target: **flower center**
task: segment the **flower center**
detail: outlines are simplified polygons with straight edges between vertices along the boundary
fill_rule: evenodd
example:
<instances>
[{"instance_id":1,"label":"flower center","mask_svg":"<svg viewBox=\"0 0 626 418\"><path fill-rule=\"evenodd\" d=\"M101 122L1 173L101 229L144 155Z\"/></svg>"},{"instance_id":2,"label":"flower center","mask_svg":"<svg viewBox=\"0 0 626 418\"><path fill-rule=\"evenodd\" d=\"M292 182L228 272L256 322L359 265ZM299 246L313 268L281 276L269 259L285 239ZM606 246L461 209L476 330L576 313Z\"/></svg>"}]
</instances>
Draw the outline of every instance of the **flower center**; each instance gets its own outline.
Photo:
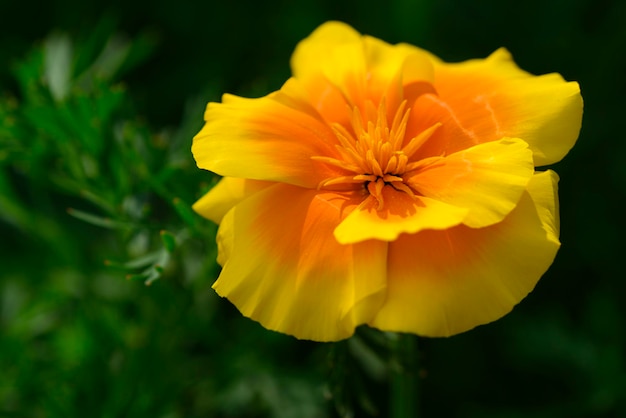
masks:
<instances>
[{"instance_id":1,"label":"flower center","mask_svg":"<svg viewBox=\"0 0 626 418\"><path fill-rule=\"evenodd\" d=\"M352 109L351 124L353 133L338 123L332 126L339 142L336 146L340 158L314 156L312 159L337 167L347 172L345 175L340 175L323 180L318 187L325 188L329 186L363 184L366 191L378 201L378 210L384 209L384 204L382 191L385 186L390 186L413 197L418 193L405 182L404 176L423 164L419 162L412 162L411 159L415 153L428 139L441 124L436 124L411 139L405 144L405 134L410 108L406 109L406 101L402 102L395 113L391 126L388 126L386 104L383 98L377 110L371 101L366 103L365 114L367 123L363 123L361 112L357 106Z\"/></svg>"}]
</instances>

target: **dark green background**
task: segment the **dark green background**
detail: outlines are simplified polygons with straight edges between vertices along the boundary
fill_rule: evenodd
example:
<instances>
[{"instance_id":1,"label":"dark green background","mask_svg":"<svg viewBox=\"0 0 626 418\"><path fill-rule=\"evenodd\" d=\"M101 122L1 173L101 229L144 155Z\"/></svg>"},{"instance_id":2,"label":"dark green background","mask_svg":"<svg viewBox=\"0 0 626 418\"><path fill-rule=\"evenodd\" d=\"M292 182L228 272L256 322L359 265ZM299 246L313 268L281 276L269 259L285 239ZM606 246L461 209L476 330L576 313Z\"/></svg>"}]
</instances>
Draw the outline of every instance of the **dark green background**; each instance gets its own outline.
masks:
<instances>
[{"instance_id":1,"label":"dark green background","mask_svg":"<svg viewBox=\"0 0 626 418\"><path fill-rule=\"evenodd\" d=\"M626 143L624 132L626 85L626 3L617 0L435 1L317 1L150 2L110 1L105 6L76 0L33 2L0 2L0 91L3 101L13 103L11 124L19 124L28 100L16 70L50 33L66 33L79 47L75 73L88 64L111 34L119 34L136 46L131 58L90 97L105 98L113 85L123 85L123 103L109 120L131 119L138 136L147 140L148 171L174 167L149 186L121 177L110 197L122 220L129 221L123 193L132 194L145 210L135 220L151 225L123 230L98 228L66 214L69 207L97 214L99 209L70 187L61 187L54 174L63 171L64 148L46 142L47 128L37 129L37 117L4 139L14 150L0 155L0 173L11 191L0 203L29 212L18 222L5 213L0 218L0 416L153 417L310 417L387 415L388 391L384 378L385 351L363 335L359 341L332 345L302 342L264 330L212 293L210 286L216 274L210 223L183 215L213 177L195 169L189 149L192 135L201 127L203 104L227 92L256 97L277 89L289 75L289 57L296 43L327 19L343 20L360 31L392 42L412 42L450 61L481 57L505 45L521 67L535 74L555 72L580 83L585 104L582 133L572 153L554 167L560 176L562 247L554 264L535 289L510 315L495 323L452 338L420 340L423 416L455 417L626 417L626 283L623 265L626 187ZM124 281L125 272L102 265L105 259L124 261L159 247L158 229L179 230L186 221L195 233L178 248L161 279L146 288L141 280ZM115 149L105 144L102 156L116 162ZM108 182L91 183L95 190L107 190ZM168 159L173 147L180 158L175 164ZM48 113L60 111L49 99ZM171 204L177 196L186 206ZM363 351L363 341L376 349Z\"/></svg>"}]
</instances>

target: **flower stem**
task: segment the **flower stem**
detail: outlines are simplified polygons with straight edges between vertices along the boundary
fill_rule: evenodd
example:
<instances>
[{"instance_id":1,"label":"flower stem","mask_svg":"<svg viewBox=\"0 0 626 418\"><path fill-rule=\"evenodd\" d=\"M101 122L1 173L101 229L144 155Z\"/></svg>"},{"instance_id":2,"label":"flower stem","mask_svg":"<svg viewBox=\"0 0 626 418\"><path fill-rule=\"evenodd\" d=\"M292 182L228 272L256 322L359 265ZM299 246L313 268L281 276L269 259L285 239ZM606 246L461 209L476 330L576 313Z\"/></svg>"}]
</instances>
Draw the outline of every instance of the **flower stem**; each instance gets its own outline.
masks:
<instances>
[{"instance_id":1,"label":"flower stem","mask_svg":"<svg viewBox=\"0 0 626 418\"><path fill-rule=\"evenodd\" d=\"M390 382L390 418L416 418L420 416L419 358L416 335L396 333L394 334L389 334L391 347Z\"/></svg>"}]
</instances>

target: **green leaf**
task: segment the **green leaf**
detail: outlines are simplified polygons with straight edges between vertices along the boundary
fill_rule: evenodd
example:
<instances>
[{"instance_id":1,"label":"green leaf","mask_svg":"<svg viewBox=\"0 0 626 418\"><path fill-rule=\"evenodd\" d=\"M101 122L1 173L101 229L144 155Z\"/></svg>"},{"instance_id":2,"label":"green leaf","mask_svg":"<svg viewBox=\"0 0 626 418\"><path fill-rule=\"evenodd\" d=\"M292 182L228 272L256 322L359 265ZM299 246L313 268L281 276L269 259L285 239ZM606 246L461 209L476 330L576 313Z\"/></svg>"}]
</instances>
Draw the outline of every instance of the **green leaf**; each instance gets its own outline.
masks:
<instances>
[{"instance_id":1,"label":"green leaf","mask_svg":"<svg viewBox=\"0 0 626 418\"><path fill-rule=\"evenodd\" d=\"M58 102L62 101L67 95L70 89L73 50L72 49L72 44L68 36L63 34L56 34L51 36L45 41L44 50L44 67L45 75L51 95Z\"/></svg>"},{"instance_id":2,"label":"green leaf","mask_svg":"<svg viewBox=\"0 0 626 418\"><path fill-rule=\"evenodd\" d=\"M163 242L165 248L169 253L173 253L175 250L177 244L176 243L176 239L174 235L169 232L165 230L161 230L163 231L160 231L160 235Z\"/></svg>"},{"instance_id":3,"label":"green leaf","mask_svg":"<svg viewBox=\"0 0 626 418\"><path fill-rule=\"evenodd\" d=\"M96 205L101 209L105 211L110 214L114 214L116 212L116 208L108 201L103 197L89 190L81 189L79 192L82 197L92 203Z\"/></svg>"},{"instance_id":4,"label":"green leaf","mask_svg":"<svg viewBox=\"0 0 626 418\"><path fill-rule=\"evenodd\" d=\"M68 214L76 218L84 221L93 225L94 225L110 229L131 229L137 226L127 222L123 222L104 217L102 217L78 210L71 208L67 209Z\"/></svg>"},{"instance_id":5,"label":"green leaf","mask_svg":"<svg viewBox=\"0 0 626 418\"><path fill-rule=\"evenodd\" d=\"M163 272L163 268L159 265L155 265L141 273L137 274L130 274L125 277L129 280L143 280L146 286L148 286L158 279L159 279Z\"/></svg>"},{"instance_id":6,"label":"green leaf","mask_svg":"<svg viewBox=\"0 0 626 418\"><path fill-rule=\"evenodd\" d=\"M135 270L149 266L159 262L163 262L163 256L161 251L156 251L134 259L124 263L120 263L110 260L105 260L105 265L116 268L127 270Z\"/></svg>"},{"instance_id":7,"label":"green leaf","mask_svg":"<svg viewBox=\"0 0 626 418\"><path fill-rule=\"evenodd\" d=\"M118 35L115 35L110 37L104 48L92 66L88 71L93 72L95 76L108 80L112 78L123 64L130 51L131 45L129 41L123 37Z\"/></svg>"},{"instance_id":8,"label":"green leaf","mask_svg":"<svg viewBox=\"0 0 626 418\"><path fill-rule=\"evenodd\" d=\"M195 228L197 221L197 215L193 211L190 205L186 203L179 198L174 198L172 202L176 211L187 225L188 225L192 228Z\"/></svg>"}]
</instances>

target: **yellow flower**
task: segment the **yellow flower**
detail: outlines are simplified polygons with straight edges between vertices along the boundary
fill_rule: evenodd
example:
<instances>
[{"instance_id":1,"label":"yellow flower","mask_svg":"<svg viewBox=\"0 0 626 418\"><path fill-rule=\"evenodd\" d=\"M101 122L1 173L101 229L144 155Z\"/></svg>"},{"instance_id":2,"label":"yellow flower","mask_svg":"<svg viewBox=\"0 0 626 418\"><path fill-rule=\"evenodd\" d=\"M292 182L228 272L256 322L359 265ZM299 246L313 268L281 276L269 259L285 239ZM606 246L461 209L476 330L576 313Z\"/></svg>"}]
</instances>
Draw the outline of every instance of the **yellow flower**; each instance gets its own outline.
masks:
<instances>
[{"instance_id":1,"label":"yellow flower","mask_svg":"<svg viewBox=\"0 0 626 418\"><path fill-rule=\"evenodd\" d=\"M199 167L224 176L220 183L193 206L198 213L220 224L218 235L218 261L223 268L213 289L236 305L242 313L268 328L304 339L331 341L349 337L358 325L365 324L382 330L408 332L426 336L449 336L501 318L529 293L552 262L559 247L557 175L552 171L535 172L535 167L559 162L575 143L582 119L582 100L577 82L566 82L559 74L534 76L518 68L503 48L486 58L453 64L444 62L424 50L405 44L392 45L358 33L346 24L331 22L322 25L298 45L291 60L293 75L280 90L256 100L224 95L222 103L209 103L205 115L206 124L194 139L192 150Z\"/></svg>"}]
</instances>

